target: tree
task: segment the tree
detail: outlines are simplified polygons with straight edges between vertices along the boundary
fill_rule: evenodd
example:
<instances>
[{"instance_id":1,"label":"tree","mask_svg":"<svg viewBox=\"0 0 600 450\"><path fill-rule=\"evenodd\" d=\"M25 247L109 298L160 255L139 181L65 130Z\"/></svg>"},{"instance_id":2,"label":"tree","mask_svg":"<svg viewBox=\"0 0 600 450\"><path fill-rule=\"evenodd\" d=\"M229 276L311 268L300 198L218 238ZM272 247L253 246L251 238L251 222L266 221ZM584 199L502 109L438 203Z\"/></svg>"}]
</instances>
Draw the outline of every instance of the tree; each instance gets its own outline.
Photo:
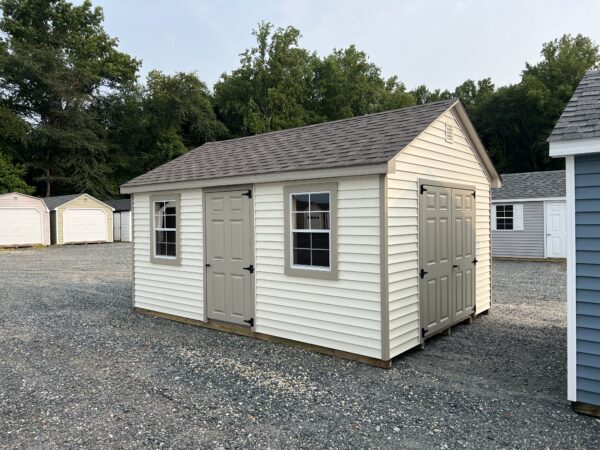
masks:
<instances>
[{"instance_id":1,"label":"tree","mask_svg":"<svg viewBox=\"0 0 600 450\"><path fill-rule=\"evenodd\" d=\"M27 185L23 178L26 172L26 168L22 165L14 165L12 162L10 157L0 152L0 194L3 194L13 192L18 192L26 194L30 194L34 191L33 187Z\"/></svg>"},{"instance_id":2,"label":"tree","mask_svg":"<svg viewBox=\"0 0 600 450\"><path fill-rule=\"evenodd\" d=\"M215 86L215 107L217 114L234 136L253 134L299 126L320 121L310 106L314 100L313 81L314 67L316 56L298 47L300 32L295 27L279 28L274 31L271 23L261 23L253 33L256 38L257 46L247 50L241 55L240 66L229 74L223 74Z\"/></svg>"},{"instance_id":3,"label":"tree","mask_svg":"<svg viewBox=\"0 0 600 450\"><path fill-rule=\"evenodd\" d=\"M43 184L44 195L56 192L86 191L102 197L114 193L114 187L111 183L104 129L100 126L95 105L103 96L129 85L135 81L138 64L136 60L117 50L117 41L106 34L102 27L103 17L101 8L93 8L89 0L76 7L64 0L0 0L2 11L0 49L0 92L8 106L32 126L28 138L26 159L37 181Z\"/></svg>"},{"instance_id":4,"label":"tree","mask_svg":"<svg viewBox=\"0 0 600 450\"><path fill-rule=\"evenodd\" d=\"M600 56L598 47L588 38L579 35L575 36L565 35L560 38L544 44L541 53L543 60L536 64L526 64L520 83L499 89L493 94L484 96L472 113L472 118L485 144L501 171L516 172L547 170L561 167L562 161L549 158L546 140L584 74L590 69L598 67Z\"/></svg>"}]
</instances>

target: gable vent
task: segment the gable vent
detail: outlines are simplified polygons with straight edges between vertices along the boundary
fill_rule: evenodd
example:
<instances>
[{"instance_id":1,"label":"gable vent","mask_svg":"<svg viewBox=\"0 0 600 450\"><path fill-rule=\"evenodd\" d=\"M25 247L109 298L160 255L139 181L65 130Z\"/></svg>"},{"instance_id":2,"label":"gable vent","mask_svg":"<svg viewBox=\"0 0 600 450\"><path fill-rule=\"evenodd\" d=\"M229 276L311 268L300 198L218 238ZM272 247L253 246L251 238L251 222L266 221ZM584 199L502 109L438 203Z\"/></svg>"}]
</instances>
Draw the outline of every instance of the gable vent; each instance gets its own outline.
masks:
<instances>
[{"instance_id":1,"label":"gable vent","mask_svg":"<svg viewBox=\"0 0 600 450\"><path fill-rule=\"evenodd\" d=\"M454 141L454 126L451 124L446 123L445 128L445 138L446 142L451 143L455 142Z\"/></svg>"}]
</instances>

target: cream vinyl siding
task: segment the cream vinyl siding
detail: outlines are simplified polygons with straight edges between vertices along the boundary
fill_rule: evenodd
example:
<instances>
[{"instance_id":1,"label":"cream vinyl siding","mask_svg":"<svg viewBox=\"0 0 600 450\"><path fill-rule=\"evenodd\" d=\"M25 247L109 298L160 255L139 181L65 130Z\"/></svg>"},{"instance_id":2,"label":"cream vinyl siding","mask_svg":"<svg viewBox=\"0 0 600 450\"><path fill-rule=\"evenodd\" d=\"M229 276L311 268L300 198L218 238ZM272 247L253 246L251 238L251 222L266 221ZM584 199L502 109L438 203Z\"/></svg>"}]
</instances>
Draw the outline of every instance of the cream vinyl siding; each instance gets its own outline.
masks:
<instances>
[{"instance_id":1,"label":"cream vinyl siding","mask_svg":"<svg viewBox=\"0 0 600 450\"><path fill-rule=\"evenodd\" d=\"M181 257L181 265L170 265L158 264L150 262L151 248L151 227L150 198L149 194L136 194L132 196L134 218L133 222L134 252L134 306L155 311L198 320L204 320L203 277L203 232L202 189L181 191L180 216L180 229L177 230L180 241Z\"/></svg>"},{"instance_id":2,"label":"cream vinyl siding","mask_svg":"<svg viewBox=\"0 0 600 450\"><path fill-rule=\"evenodd\" d=\"M476 186L476 225L477 229L476 304L477 314L489 308L491 295L490 288L490 183L485 172L454 114L448 110L424 131L409 145L400 152L395 159L395 172L388 175L388 250L390 341L390 356L394 357L420 343L420 329L418 287L418 213L419 179L434 180ZM454 125L454 137L451 143L446 141L446 124Z\"/></svg>"},{"instance_id":3,"label":"cream vinyl siding","mask_svg":"<svg viewBox=\"0 0 600 450\"><path fill-rule=\"evenodd\" d=\"M284 213L283 183L257 184L254 193L255 208L256 308L256 331L262 333L376 358L382 358L381 343L380 241L380 223L379 176L374 176L341 178L338 182L337 238L338 242L338 280L332 280L288 276L284 273Z\"/></svg>"}]
</instances>

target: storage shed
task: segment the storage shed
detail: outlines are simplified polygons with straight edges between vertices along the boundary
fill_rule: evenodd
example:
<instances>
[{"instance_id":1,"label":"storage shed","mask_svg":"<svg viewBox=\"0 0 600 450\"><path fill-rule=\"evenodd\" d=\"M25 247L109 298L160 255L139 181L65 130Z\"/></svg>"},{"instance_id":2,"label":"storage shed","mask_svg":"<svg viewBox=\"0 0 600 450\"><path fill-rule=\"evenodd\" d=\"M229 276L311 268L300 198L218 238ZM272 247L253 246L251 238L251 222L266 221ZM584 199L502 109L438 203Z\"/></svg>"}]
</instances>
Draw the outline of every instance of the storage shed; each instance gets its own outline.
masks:
<instances>
[{"instance_id":1,"label":"storage shed","mask_svg":"<svg viewBox=\"0 0 600 450\"><path fill-rule=\"evenodd\" d=\"M565 172L561 170L553 171L506 174L502 174L502 188L492 189L492 257L523 258L566 258L566 213Z\"/></svg>"},{"instance_id":2,"label":"storage shed","mask_svg":"<svg viewBox=\"0 0 600 450\"><path fill-rule=\"evenodd\" d=\"M132 238L131 202L131 199L116 199L114 200L107 200L105 203L114 209L113 214L113 240L116 242L131 242Z\"/></svg>"},{"instance_id":3,"label":"storage shed","mask_svg":"<svg viewBox=\"0 0 600 450\"><path fill-rule=\"evenodd\" d=\"M144 313L266 339L303 344L317 350L389 368L390 359L422 343L428 337L490 308L490 189L501 185L497 174L460 101L448 100L419 106L219 142L208 143L123 185L120 192L133 195L134 307Z\"/></svg>"},{"instance_id":4,"label":"storage shed","mask_svg":"<svg viewBox=\"0 0 600 450\"><path fill-rule=\"evenodd\" d=\"M567 232L568 236L567 248L568 344L568 397L576 411L600 416L600 71L591 71L584 76L549 138L551 157L566 157Z\"/></svg>"},{"instance_id":5,"label":"storage shed","mask_svg":"<svg viewBox=\"0 0 600 450\"><path fill-rule=\"evenodd\" d=\"M109 242L113 242L113 208L85 193L43 198L43 200L50 211L51 244L59 244Z\"/></svg>"},{"instance_id":6,"label":"storage shed","mask_svg":"<svg viewBox=\"0 0 600 450\"><path fill-rule=\"evenodd\" d=\"M42 199L19 193L9 193L0 195L0 247L26 246L39 245L50 245L49 211Z\"/></svg>"}]
</instances>

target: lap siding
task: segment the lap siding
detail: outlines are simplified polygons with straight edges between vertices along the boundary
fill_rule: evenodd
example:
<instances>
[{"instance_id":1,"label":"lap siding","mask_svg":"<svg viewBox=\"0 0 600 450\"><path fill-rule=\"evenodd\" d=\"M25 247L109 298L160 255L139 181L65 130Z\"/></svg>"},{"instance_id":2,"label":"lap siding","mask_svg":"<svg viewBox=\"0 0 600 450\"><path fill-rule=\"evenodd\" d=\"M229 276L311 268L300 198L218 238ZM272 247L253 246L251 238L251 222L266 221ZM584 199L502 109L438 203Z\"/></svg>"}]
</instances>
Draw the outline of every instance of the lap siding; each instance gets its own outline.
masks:
<instances>
[{"instance_id":1,"label":"lap siding","mask_svg":"<svg viewBox=\"0 0 600 450\"><path fill-rule=\"evenodd\" d=\"M600 405L600 155L593 156L579 156L575 158L575 208L576 238L576 302L577 388L577 401Z\"/></svg>"}]
</instances>

